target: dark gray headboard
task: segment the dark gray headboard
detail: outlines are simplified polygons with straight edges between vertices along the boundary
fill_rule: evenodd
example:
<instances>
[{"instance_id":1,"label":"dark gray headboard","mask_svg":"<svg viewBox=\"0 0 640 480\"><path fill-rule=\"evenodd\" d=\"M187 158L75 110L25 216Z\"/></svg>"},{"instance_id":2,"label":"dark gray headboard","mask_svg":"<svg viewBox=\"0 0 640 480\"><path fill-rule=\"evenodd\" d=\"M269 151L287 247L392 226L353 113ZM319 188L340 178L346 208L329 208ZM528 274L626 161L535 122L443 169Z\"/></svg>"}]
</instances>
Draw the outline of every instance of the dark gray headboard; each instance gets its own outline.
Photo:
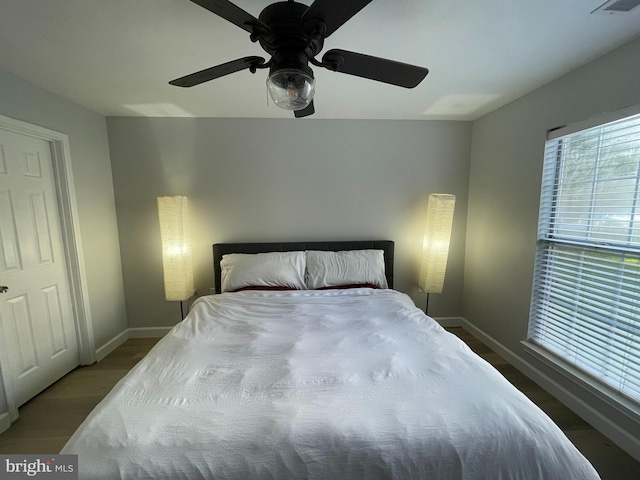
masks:
<instances>
[{"instance_id":1,"label":"dark gray headboard","mask_svg":"<svg viewBox=\"0 0 640 480\"><path fill-rule=\"evenodd\" d=\"M220 262L223 255L231 253L244 253L249 254L280 251L300 251L311 250L332 251L378 249L384 251L385 265L385 272L389 288L393 288L394 241L389 240L376 240L372 241L332 241L322 242L316 241L304 242L237 243L221 243L213 245L215 292L221 294L221 273Z\"/></svg>"}]
</instances>

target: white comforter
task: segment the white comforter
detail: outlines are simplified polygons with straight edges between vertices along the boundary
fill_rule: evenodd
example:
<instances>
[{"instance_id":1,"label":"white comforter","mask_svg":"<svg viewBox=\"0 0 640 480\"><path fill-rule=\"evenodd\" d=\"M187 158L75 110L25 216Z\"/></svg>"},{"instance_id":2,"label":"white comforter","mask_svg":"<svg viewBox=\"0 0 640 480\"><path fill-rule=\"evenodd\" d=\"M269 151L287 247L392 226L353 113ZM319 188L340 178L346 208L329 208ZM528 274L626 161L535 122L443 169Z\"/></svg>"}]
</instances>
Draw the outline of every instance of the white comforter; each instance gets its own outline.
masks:
<instances>
[{"instance_id":1,"label":"white comforter","mask_svg":"<svg viewBox=\"0 0 640 480\"><path fill-rule=\"evenodd\" d=\"M357 289L351 290L279 292L242 292L199 298L187 319L176 326L113 390L78 429L61 453L79 454L80 478L127 479L410 479L503 479L586 480L600 477L549 418L468 347L417 309L406 295L390 290Z\"/></svg>"}]
</instances>

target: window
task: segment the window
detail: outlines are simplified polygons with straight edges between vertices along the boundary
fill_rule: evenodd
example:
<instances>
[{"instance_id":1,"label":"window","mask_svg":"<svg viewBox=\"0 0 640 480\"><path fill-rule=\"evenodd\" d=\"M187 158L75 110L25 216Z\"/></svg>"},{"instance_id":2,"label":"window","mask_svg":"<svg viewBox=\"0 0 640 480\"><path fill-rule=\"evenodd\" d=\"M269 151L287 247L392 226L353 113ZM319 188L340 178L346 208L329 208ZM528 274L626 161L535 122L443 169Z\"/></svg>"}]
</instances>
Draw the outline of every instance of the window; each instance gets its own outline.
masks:
<instances>
[{"instance_id":1,"label":"window","mask_svg":"<svg viewBox=\"0 0 640 480\"><path fill-rule=\"evenodd\" d=\"M625 112L622 118L586 128L582 125L567 127L551 132L546 142L535 269L529 332L529 340L621 394L640 404L640 114L635 106L635 116Z\"/></svg>"}]
</instances>

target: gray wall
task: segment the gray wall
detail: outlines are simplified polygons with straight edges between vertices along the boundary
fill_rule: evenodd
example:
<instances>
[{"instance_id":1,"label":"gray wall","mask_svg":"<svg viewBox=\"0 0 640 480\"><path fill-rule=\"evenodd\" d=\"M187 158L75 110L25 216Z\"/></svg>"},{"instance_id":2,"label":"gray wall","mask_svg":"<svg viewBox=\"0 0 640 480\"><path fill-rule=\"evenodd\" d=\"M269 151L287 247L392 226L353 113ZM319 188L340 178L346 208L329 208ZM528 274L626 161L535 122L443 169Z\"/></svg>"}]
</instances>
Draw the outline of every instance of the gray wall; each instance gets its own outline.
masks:
<instances>
[{"instance_id":1,"label":"gray wall","mask_svg":"<svg viewBox=\"0 0 640 480\"><path fill-rule=\"evenodd\" d=\"M473 125L464 288L464 315L467 320L517 355L521 355L542 371L598 410L606 417L626 427L640 439L640 426L628 421L577 386L568 384L539 362L524 353L520 340L526 339L532 282L544 143L547 129L585 119L595 114L615 110L640 101L640 38L478 120Z\"/></svg>"},{"instance_id":2,"label":"gray wall","mask_svg":"<svg viewBox=\"0 0 640 480\"><path fill-rule=\"evenodd\" d=\"M420 306L424 306L425 295L418 294L416 285L418 256L421 247L427 195L432 192L456 194L458 198L449 264L444 293L432 296L429 313L435 316L460 316L461 308L471 123L461 122L411 121L365 121L156 118L107 118L128 313L130 327L169 326L180 320L178 303L164 301L160 244L156 205L156 196L186 194L190 200L196 286L198 295L208 294L213 284L211 245L216 242L237 241L356 239L387 238L396 241L396 288L411 295Z\"/></svg>"},{"instance_id":3,"label":"gray wall","mask_svg":"<svg viewBox=\"0 0 640 480\"><path fill-rule=\"evenodd\" d=\"M0 69L0 114L66 134L69 138L72 167L75 185L81 236L87 277L88 298L96 345L99 346L127 328L121 264L119 249L114 196L105 117L50 93ZM3 410L4 390L0 384L0 414Z\"/></svg>"}]
</instances>

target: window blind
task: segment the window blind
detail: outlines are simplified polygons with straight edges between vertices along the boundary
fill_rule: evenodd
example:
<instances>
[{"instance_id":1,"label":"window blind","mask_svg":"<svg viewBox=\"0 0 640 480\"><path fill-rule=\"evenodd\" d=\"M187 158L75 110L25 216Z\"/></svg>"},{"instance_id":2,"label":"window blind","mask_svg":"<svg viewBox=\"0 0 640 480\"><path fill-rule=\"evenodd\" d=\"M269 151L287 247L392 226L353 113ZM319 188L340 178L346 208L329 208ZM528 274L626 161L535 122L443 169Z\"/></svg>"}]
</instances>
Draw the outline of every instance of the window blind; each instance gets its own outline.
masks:
<instances>
[{"instance_id":1,"label":"window blind","mask_svg":"<svg viewBox=\"0 0 640 480\"><path fill-rule=\"evenodd\" d=\"M640 114L559 136L546 141L532 302L528 336L530 341L537 344L606 385L640 403Z\"/></svg>"}]
</instances>

